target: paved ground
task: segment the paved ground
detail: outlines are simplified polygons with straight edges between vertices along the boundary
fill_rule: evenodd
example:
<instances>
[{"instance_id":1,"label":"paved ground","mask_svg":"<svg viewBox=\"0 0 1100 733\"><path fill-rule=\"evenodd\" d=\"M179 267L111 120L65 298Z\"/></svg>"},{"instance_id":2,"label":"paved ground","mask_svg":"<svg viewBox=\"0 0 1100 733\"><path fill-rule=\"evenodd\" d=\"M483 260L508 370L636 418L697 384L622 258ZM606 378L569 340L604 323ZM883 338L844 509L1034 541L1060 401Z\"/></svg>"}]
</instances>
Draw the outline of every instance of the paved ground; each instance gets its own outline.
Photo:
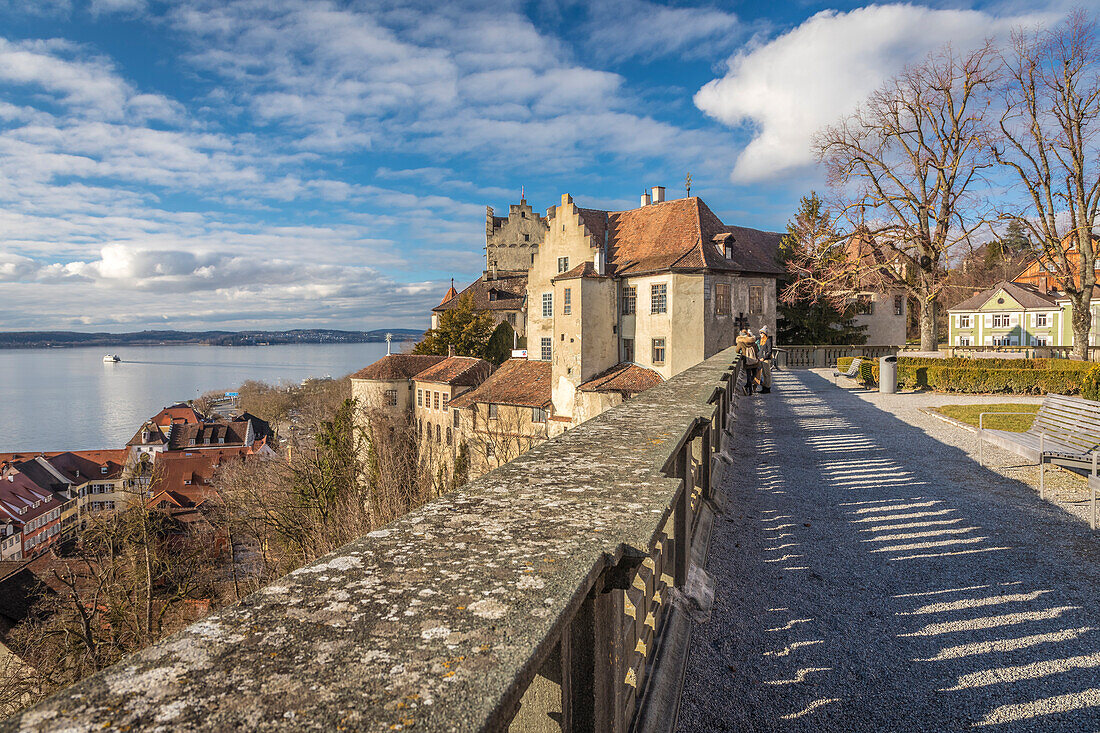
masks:
<instances>
[{"instance_id":1,"label":"paved ground","mask_svg":"<svg viewBox=\"0 0 1100 733\"><path fill-rule=\"evenodd\" d=\"M1041 501L1029 483L1035 474L1007 452L987 450L997 470L978 467L976 436L919 412L921 406L974 400L932 395L886 395L837 389L827 377L806 370L776 373L774 393L745 400L734 464L743 468L729 477L727 511L716 523L708 566L717 591L711 619L695 629L680 718L680 730L949 731L977 727L998 731L1100 731L1100 537L1058 503Z\"/></svg>"}]
</instances>

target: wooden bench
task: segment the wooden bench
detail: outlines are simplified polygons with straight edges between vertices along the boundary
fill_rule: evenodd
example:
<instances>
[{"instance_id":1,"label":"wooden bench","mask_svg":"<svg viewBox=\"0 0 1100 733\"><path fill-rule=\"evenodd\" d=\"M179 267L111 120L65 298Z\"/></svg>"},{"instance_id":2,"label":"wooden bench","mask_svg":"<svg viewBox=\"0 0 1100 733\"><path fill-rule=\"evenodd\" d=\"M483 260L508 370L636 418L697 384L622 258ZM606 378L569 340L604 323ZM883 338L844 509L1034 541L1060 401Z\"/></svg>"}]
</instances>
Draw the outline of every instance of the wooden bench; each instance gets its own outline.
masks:
<instances>
[{"instance_id":1,"label":"wooden bench","mask_svg":"<svg viewBox=\"0 0 1100 733\"><path fill-rule=\"evenodd\" d=\"M1040 467L1040 496L1045 499L1045 464L1050 463L1071 468L1088 470L1095 474L1100 446L1100 403L1080 398L1061 395L1046 395L1031 427L1023 433L983 428L985 416L993 414L1033 414L1016 412L986 412L979 415L979 463L984 465L984 442L988 442L1030 460L1036 461Z\"/></svg>"},{"instance_id":2,"label":"wooden bench","mask_svg":"<svg viewBox=\"0 0 1100 733\"><path fill-rule=\"evenodd\" d=\"M862 359L858 357L852 359L849 369L845 372L842 372L837 369L833 370L834 384L836 384L837 377L844 377L855 380L859 380Z\"/></svg>"}]
</instances>

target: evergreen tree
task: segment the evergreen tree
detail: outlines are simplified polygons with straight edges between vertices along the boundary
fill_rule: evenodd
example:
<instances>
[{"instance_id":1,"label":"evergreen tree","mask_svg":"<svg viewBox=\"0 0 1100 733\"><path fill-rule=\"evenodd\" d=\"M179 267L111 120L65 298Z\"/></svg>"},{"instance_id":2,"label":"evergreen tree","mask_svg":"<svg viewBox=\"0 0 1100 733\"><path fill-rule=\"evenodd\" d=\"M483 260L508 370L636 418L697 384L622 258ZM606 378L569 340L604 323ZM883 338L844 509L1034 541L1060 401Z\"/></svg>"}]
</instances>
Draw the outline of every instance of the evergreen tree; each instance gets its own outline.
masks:
<instances>
[{"instance_id":1,"label":"evergreen tree","mask_svg":"<svg viewBox=\"0 0 1100 733\"><path fill-rule=\"evenodd\" d=\"M492 317L488 313L474 309L472 294L468 293L461 296L456 306L442 313L439 318L438 327L429 330L413 350L414 354L447 355L449 346L454 346L455 355L485 358L486 348L494 330Z\"/></svg>"},{"instance_id":2,"label":"evergreen tree","mask_svg":"<svg viewBox=\"0 0 1100 733\"><path fill-rule=\"evenodd\" d=\"M855 326L853 319L854 306L850 306L841 311L825 299L814 301L803 298L790 302L785 298L778 302L778 343L783 344L862 344L866 341L865 326ZM779 279L776 289L786 291L799 274L792 262L796 252L820 252L835 244L839 238L832 226L832 217L815 191L811 191L810 195L802 197L797 215L787 223L787 232L781 242L777 257L787 274Z\"/></svg>"},{"instance_id":3,"label":"evergreen tree","mask_svg":"<svg viewBox=\"0 0 1100 733\"><path fill-rule=\"evenodd\" d=\"M496 365L500 365L511 356L514 340L514 331L508 322L503 321L494 330L486 346L484 358Z\"/></svg>"}]
</instances>

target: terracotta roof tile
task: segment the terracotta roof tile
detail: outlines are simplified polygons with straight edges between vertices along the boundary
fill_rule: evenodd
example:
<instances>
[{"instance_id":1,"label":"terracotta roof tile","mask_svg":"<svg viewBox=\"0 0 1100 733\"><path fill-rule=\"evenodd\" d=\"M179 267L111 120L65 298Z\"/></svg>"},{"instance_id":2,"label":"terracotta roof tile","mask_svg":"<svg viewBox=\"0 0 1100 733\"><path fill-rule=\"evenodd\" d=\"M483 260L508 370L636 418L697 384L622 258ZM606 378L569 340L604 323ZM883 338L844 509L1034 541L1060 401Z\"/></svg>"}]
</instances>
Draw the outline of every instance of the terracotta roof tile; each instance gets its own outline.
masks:
<instances>
[{"instance_id":1,"label":"terracotta roof tile","mask_svg":"<svg viewBox=\"0 0 1100 733\"><path fill-rule=\"evenodd\" d=\"M477 388L455 398L450 404L453 408L464 408L476 403L488 403L547 408L551 401L552 382L550 362L518 359L511 359L504 362L495 372Z\"/></svg>"},{"instance_id":2,"label":"terracotta roof tile","mask_svg":"<svg viewBox=\"0 0 1100 733\"><path fill-rule=\"evenodd\" d=\"M401 354L390 354L349 376L353 379L363 379L392 381L405 379L409 379L425 369L445 359L447 357L435 355Z\"/></svg>"},{"instance_id":3,"label":"terracotta roof tile","mask_svg":"<svg viewBox=\"0 0 1100 733\"><path fill-rule=\"evenodd\" d=\"M660 374L650 369L631 363L623 362L593 377L578 387L579 391L598 392L616 392L628 394L636 394L644 391L664 381Z\"/></svg>"},{"instance_id":4,"label":"terracotta roof tile","mask_svg":"<svg viewBox=\"0 0 1100 733\"><path fill-rule=\"evenodd\" d=\"M609 277L609 275L601 275L596 272L595 265L590 261L585 261L573 268L552 278L553 282L570 279L587 278L598 278Z\"/></svg>"},{"instance_id":5,"label":"terracotta roof tile","mask_svg":"<svg viewBox=\"0 0 1100 733\"><path fill-rule=\"evenodd\" d=\"M658 203L609 215L609 245L608 260L616 275L633 275L672 269L705 269L780 275L783 269L776 263L775 256L782 235L747 228L725 225L697 196ZM719 251L717 238L724 234L733 234L732 258L728 259Z\"/></svg>"},{"instance_id":6,"label":"terracotta roof tile","mask_svg":"<svg viewBox=\"0 0 1100 733\"><path fill-rule=\"evenodd\" d=\"M479 358L454 356L446 358L417 374L413 378L418 381L441 383L457 386L476 386L482 383L490 374L492 367L488 361Z\"/></svg>"}]
</instances>

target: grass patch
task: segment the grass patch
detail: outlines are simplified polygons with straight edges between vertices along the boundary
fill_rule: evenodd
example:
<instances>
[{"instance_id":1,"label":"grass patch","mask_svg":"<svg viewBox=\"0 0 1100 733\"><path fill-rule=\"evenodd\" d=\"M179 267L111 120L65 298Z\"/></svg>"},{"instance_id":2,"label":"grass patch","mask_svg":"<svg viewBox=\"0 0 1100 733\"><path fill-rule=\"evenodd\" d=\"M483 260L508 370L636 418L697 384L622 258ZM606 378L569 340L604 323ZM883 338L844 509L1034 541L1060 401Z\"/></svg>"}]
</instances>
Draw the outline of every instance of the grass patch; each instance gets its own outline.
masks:
<instances>
[{"instance_id":1,"label":"grass patch","mask_svg":"<svg viewBox=\"0 0 1100 733\"><path fill-rule=\"evenodd\" d=\"M1001 416L987 415L983 423L986 428L1016 432L1023 432L1030 428L1034 420L1033 415L1038 412L1040 405L1027 403L1000 403L996 404L946 405L930 409L978 428L980 414L990 412L1025 412L1031 415L1005 415Z\"/></svg>"}]
</instances>

